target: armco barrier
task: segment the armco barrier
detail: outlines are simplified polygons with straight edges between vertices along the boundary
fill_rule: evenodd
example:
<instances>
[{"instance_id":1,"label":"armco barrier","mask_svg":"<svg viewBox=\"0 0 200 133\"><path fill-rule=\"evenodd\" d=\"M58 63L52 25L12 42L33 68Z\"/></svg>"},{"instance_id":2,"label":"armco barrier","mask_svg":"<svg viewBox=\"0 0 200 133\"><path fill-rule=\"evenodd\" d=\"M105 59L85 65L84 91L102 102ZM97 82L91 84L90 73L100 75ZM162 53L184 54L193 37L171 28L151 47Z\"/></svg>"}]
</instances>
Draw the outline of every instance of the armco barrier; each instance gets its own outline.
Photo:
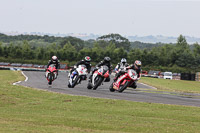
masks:
<instances>
[{"instance_id":1,"label":"armco barrier","mask_svg":"<svg viewBox=\"0 0 200 133\"><path fill-rule=\"evenodd\" d=\"M187 73L181 73L181 80L190 80L195 81L195 74Z\"/></svg>"},{"instance_id":2,"label":"armco barrier","mask_svg":"<svg viewBox=\"0 0 200 133\"><path fill-rule=\"evenodd\" d=\"M6 68L0 67L0 70L10 70L10 68Z\"/></svg>"},{"instance_id":3,"label":"armco barrier","mask_svg":"<svg viewBox=\"0 0 200 133\"><path fill-rule=\"evenodd\" d=\"M44 69L40 68L31 68L19 67L5 66L0 66L0 70L12 70L16 71L14 70L18 71L22 70L20 71L38 71L45 72L45 69L43 68ZM59 72L68 72L68 70L59 70Z\"/></svg>"}]
</instances>

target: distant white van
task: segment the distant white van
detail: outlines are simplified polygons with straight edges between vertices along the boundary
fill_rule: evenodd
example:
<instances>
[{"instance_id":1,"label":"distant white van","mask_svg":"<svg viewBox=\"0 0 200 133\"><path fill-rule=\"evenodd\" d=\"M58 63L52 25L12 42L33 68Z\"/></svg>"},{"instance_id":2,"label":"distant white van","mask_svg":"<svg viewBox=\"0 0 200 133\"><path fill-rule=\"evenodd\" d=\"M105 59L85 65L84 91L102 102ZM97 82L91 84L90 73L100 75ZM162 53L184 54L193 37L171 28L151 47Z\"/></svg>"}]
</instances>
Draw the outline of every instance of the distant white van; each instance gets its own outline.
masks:
<instances>
[{"instance_id":1,"label":"distant white van","mask_svg":"<svg viewBox=\"0 0 200 133\"><path fill-rule=\"evenodd\" d=\"M172 81L172 72L164 72L164 77L162 78L167 79L171 79Z\"/></svg>"}]
</instances>

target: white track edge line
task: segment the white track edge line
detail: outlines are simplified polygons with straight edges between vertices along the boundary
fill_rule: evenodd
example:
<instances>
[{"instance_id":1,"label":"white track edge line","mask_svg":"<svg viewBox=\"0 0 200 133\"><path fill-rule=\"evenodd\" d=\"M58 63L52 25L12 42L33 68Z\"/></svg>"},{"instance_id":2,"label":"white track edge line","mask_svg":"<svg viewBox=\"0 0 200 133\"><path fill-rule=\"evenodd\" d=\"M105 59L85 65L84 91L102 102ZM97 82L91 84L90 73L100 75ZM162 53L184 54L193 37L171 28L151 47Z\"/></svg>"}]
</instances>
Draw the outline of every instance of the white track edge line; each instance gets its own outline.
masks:
<instances>
[{"instance_id":1,"label":"white track edge line","mask_svg":"<svg viewBox=\"0 0 200 133\"><path fill-rule=\"evenodd\" d=\"M21 71L22 75L26 78L25 81L26 83L28 81L28 77L22 72L24 71ZM21 81L16 81L18 82L13 83L13 85L18 85L16 84L21 83Z\"/></svg>"},{"instance_id":2,"label":"white track edge line","mask_svg":"<svg viewBox=\"0 0 200 133\"><path fill-rule=\"evenodd\" d=\"M24 71L21 72L26 79L25 80L26 83L28 81L28 77L22 72Z\"/></svg>"},{"instance_id":3,"label":"white track edge line","mask_svg":"<svg viewBox=\"0 0 200 133\"><path fill-rule=\"evenodd\" d=\"M16 84L21 83L21 81L16 81L18 82L13 83L13 85L18 85Z\"/></svg>"},{"instance_id":4,"label":"white track edge line","mask_svg":"<svg viewBox=\"0 0 200 133\"><path fill-rule=\"evenodd\" d=\"M152 89L156 89L157 91L157 88L143 83L140 83L140 84L151 87Z\"/></svg>"}]
</instances>

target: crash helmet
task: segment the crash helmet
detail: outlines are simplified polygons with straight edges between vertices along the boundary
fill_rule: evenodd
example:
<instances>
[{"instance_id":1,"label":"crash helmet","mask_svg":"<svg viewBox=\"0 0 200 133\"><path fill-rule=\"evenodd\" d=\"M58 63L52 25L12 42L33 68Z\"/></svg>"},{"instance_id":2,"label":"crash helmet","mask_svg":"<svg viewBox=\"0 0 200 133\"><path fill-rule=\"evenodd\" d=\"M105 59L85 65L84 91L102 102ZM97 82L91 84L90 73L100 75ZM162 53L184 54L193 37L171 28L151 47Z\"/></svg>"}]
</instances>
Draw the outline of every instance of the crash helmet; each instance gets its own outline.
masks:
<instances>
[{"instance_id":1,"label":"crash helmet","mask_svg":"<svg viewBox=\"0 0 200 133\"><path fill-rule=\"evenodd\" d=\"M110 62L111 58L110 60L110 57L104 57L104 61L106 62Z\"/></svg>"},{"instance_id":2,"label":"crash helmet","mask_svg":"<svg viewBox=\"0 0 200 133\"><path fill-rule=\"evenodd\" d=\"M137 60L134 62L134 65L136 69L140 69L140 68L142 64L141 65L141 61Z\"/></svg>"},{"instance_id":3,"label":"crash helmet","mask_svg":"<svg viewBox=\"0 0 200 133\"><path fill-rule=\"evenodd\" d=\"M57 56L52 56L52 62L54 63L58 61L58 60Z\"/></svg>"},{"instance_id":4,"label":"crash helmet","mask_svg":"<svg viewBox=\"0 0 200 133\"><path fill-rule=\"evenodd\" d=\"M91 59L89 56L86 56L84 59L84 60L88 65L90 63Z\"/></svg>"},{"instance_id":5,"label":"crash helmet","mask_svg":"<svg viewBox=\"0 0 200 133\"><path fill-rule=\"evenodd\" d=\"M124 57L123 59L122 57L121 62L123 64L127 63L127 61Z\"/></svg>"}]
</instances>

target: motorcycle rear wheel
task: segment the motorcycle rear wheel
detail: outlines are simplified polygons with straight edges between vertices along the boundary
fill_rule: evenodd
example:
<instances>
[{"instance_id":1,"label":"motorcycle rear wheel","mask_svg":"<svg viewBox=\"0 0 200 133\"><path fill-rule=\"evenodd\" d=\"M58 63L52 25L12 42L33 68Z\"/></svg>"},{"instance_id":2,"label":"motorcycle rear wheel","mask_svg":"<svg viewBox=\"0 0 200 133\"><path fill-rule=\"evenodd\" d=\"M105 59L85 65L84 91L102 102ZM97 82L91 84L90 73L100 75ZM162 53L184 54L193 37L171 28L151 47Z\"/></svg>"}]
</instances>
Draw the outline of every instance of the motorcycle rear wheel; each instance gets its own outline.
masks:
<instances>
[{"instance_id":1,"label":"motorcycle rear wheel","mask_svg":"<svg viewBox=\"0 0 200 133\"><path fill-rule=\"evenodd\" d=\"M116 90L114 89L113 88L113 83L112 83L109 88L110 92L114 92Z\"/></svg>"}]
</instances>

